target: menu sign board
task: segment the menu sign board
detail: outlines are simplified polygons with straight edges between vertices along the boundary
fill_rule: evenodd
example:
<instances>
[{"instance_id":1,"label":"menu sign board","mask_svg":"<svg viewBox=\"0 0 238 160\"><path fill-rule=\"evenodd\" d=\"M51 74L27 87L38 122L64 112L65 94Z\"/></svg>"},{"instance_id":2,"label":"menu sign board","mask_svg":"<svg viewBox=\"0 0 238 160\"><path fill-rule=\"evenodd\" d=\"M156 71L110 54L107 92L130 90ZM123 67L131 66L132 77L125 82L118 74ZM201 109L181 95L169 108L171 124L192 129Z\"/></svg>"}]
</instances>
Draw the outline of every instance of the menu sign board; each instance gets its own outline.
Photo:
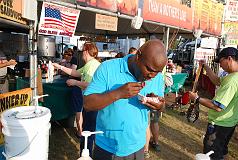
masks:
<instances>
[{"instance_id":1,"label":"menu sign board","mask_svg":"<svg viewBox=\"0 0 238 160\"><path fill-rule=\"evenodd\" d=\"M215 1L209 0L193 0L194 13L194 17L193 22L194 29L202 29L203 31L203 32L216 35L220 35L221 33L221 25L223 14L223 8L224 10L223 4L219 3Z\"/></svg>"},{"instance_id":2,"label":"menu sign board","mask_svg":"<svg viewBox=\"0 0 238 160\"><path fill-rule=\"evenodd\" d=\"M22 0L0 0L0 17L3 18L13 21L23 24L27 24L27 21L26 20L22 18Z\"/></svg>"},{"instance_id":3,"label":"menu sign board","mask_svg":"<svg viewBox=\"0 0 238 160\"><path fill-rule=\"evenodd\" d=\"M226 5L225 8L225 14L224 18L225 16L225 21L238 21L238 1L236 0L228 0Z\"/></svg>"},{"instance_id":4,"label":"menu sign board","mask_svg":"<svg viewBox=\"0 0 238 160\"><path fill-rule=\"evenodd\" d=\"M226 45L238 45L238 23L236 22L225 22L224 25L224 31L222 32L226 33L225 37L226 41Z\"/></svg>"},{"instance_id":5,"label":"menu sign board","mask_svg":"<svg viewBox=\"0 0 238 160\"><path fill-rule=\"evenodd\" d=\"M98 14L96 14L95 27L96 29L107 30L113 31L117 31L118 18L116 17L109 16Z\"/></svg>"}]
</instances>

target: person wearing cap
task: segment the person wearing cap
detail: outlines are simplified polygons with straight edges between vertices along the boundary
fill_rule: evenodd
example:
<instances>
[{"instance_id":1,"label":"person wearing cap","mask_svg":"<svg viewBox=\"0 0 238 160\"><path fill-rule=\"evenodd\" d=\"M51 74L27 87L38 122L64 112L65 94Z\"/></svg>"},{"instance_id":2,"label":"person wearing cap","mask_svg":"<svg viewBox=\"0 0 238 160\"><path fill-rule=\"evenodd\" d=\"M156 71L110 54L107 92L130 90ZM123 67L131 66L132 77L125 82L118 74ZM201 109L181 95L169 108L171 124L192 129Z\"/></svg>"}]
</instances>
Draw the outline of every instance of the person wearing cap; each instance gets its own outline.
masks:
<instances>
[{"instance_id":1,"label":"person wearing cap","mask_svg":"<svg viewBox=\"0 0 238 160\"><path fill-rule=\"evenodd\" d=\"M236 126L238 122L238 105L237 107L238 101L238 52L237 48L229 47L225 48L220 52L215 60L215 62L219 63L223 70L229 74L227 76L219 78L204 61L200 61L199 65L203 65L210 79L215 85L220 86L216 92L215 96L212 100L198 96L198 94L193 92L189 92L190 96L190 99L195 101L195 103L199 103L206 107L210 109L208 112L208 123L206 133L203 142L204 145L203 152L206 153L212 150L215 152L210 156L212 160L213 159L224 159L228 152L228 144L234 132Z\"/></svg>"}]
</instances>

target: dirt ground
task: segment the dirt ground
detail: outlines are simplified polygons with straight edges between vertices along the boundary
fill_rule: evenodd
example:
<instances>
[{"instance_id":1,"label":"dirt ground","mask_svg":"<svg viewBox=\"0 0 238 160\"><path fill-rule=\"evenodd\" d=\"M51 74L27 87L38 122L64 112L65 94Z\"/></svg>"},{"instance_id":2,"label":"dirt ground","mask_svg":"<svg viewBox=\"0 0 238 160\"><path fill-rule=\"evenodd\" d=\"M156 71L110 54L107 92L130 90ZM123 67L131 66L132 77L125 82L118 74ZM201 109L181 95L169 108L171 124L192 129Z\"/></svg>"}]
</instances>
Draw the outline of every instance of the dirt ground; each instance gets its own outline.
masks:
<instances>
[{"instance_id":1,"label":"dirt ground","mask_svg":"<svg viewBox=\"0 0 238 160\"><path fill-rule=\"evenodd\" d=\"M207 109L201 106L200 108L201 110L199 119L195 123L191 123L187 122L186 117L179 115L179 111L177 110L166 109L162 116L159 124L160 128L159 135L160 133L159 139L161 150L160 154L156 154L154 150L151 147L150 150L151 158L148 160L190 160L194 159L196 153L202 152L202 140L205 133L205 129L207 124ZM74 128L68 128L66 129L59 125L53 122L50 139L49 154L49 160L76 160L79 156L78 152L79 150L79 144L77 139L74 135ZM233 137L229 145L229 160L238 160L238 141Z\"/></svg>"}]
</instances>

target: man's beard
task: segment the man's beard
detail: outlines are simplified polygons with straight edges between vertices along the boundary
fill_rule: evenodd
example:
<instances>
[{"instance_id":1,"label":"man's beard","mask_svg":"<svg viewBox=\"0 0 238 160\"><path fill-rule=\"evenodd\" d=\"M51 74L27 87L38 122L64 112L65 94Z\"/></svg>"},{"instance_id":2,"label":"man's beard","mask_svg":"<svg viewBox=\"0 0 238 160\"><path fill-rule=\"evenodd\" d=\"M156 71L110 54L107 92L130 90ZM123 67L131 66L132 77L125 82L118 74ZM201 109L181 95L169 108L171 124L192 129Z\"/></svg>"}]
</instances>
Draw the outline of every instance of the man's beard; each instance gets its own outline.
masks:
<instances>
[{"instance_id":1,"label":"man's beard","mask_svg":"<svg viewBox=\"0 0 238 160\"><path fill-rule=\"evenodd\" d=\"M139 81L145 81L146 80L143 75L141 71L138 66L134 63L133 64L133 71L135 78Z\"/></svg>"}]
</instances>

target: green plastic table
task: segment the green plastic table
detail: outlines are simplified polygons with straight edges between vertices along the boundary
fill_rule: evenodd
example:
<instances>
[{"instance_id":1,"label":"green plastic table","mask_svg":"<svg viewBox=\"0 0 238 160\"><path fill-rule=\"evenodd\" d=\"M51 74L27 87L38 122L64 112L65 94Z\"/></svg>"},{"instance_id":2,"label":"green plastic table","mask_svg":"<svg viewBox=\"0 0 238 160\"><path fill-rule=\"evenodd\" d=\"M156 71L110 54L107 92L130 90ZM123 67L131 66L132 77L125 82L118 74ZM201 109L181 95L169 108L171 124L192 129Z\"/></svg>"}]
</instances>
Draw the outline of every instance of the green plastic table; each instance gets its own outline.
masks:
<instances>
[{"instance_id":1,"label":"green plastic table","mask_svg":"<svg viewBox=\"0 0 238 160\"><path fill-rule=\"evenodd\" d=\"M173 85L169 87L168 86L165 90L165 94L170 93L168 92L176 93L180 90L179 89L183 87L186 79L188 78L188 74L186 73L179 73L172 75L173 83Z\"/></svg>"}]
</instances>

